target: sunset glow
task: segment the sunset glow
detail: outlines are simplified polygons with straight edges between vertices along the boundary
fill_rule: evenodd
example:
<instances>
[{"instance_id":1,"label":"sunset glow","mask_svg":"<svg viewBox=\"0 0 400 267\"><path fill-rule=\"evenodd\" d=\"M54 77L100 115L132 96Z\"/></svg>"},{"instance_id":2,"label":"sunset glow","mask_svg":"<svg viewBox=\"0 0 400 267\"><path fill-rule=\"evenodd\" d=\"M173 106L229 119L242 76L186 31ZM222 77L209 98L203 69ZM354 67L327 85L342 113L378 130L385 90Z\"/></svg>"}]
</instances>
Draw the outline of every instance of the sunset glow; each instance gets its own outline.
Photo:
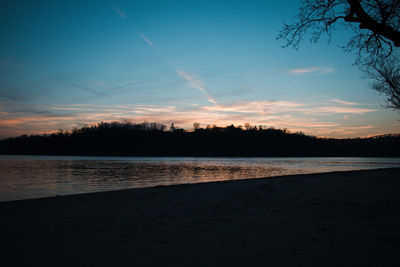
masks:
<instances>
[{"instance_id":1,"label":"sunset glow","mask_svg":"<svg viewBox=\"0 0 400 267\"><path fill-rule=\"evenodd\" d=\"M339 29L331 44L309 44L305 42L299 51L283 47L275 38L284 20L288 20L298 11L299 1L248 1L245 6L239 1L140 1L100 1L95 3L70 1L8 2L0 11L2 19L0 51L0 138L29 134L49 133L109 121L156 122L191 129L196 121L202 127L209 125L243 125L247 123L304 132L311 135L341 138L396 133L400 131L399 112L383 108L384 98L368 88L370 81L360 78L360 72L353 66L354 56L344 52L338 47L346 33L345 29Z\"/></svg>"}]
</instances>

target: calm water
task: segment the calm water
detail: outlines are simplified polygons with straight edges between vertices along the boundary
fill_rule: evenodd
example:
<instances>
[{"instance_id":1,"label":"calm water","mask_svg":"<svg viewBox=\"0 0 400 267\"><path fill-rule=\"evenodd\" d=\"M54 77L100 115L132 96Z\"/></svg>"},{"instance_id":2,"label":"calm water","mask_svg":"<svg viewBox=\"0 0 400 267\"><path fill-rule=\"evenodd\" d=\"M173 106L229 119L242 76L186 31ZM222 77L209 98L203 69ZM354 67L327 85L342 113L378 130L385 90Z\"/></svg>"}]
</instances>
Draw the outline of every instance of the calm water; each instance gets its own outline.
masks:
<instances>
[{"instance_id":1,"label":"calm water","mask_svg":"<svg viewBox=\"0 0 400 267\"><path fill-rule=\"evenodd\" d=\"M111 157L76 157L54 156L0 156L0 201L23 199L59 195L142 187L161 185L178 184L266 177L281 175L309 173L394 167L400 167L400 158L169 158Z\"/></svg>"}]
</instances>

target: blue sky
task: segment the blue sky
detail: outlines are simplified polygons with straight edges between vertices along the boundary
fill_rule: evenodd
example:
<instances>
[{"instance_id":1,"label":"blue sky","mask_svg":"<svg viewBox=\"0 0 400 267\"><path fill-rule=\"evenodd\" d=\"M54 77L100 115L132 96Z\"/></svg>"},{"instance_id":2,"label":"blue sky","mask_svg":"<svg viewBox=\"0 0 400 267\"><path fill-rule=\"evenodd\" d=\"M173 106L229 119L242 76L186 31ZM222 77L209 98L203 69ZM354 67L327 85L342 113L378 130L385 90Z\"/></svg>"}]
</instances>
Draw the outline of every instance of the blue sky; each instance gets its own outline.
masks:
<instances>
[{"instance_id":1,"label":"blue sky","mask_svg":"<svg viewBox=\"0 0 400 267\"><path fill-rule=\"evenodd\" d=\"M128 120L136 122L151 121L175 125L189 129L197 122L204 127L209 124L223 125L248 123L305 132L313 135L333 137L353 137L400 132L399 112L383 108L384 98L368 88L369 81L361 78L361 74L353 64L355 55L345 53L340 47L352 33L339 29L333 36L333 40L329 45L324 38L316 45L305 40L298 51L291 48L282 48L283 42L275 39L284 22L289 22L299 9L300 1L99 1L2 1L0 15L0 138L25 134L47 133L96 123L102 121L117 121Z\"/></svg>"}]
</instances>

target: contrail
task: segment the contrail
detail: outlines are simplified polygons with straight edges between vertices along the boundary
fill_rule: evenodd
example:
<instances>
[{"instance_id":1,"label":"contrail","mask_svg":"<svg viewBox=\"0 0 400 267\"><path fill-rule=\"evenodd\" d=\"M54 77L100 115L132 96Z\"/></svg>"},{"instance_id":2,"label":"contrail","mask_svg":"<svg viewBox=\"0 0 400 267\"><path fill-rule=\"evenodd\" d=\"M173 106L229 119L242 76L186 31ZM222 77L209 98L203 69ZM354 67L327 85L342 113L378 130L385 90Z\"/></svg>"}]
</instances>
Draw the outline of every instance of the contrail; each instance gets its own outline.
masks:
<instances>
[{"instance_id":1,"label":"contrail","mask_svg":"<svg viewBox=\"0 0 400 267\"><path fill-rule=\"evenodd\" d=\"M218 103L211 94L203 83L196 77L195 76L183 71L184 70L176 70L177 74L189 82L190 85L195 88L203 92L204 94L207 98L209 102L214 104L217 105L218 105Z\"/></svg>"}]
</instances>

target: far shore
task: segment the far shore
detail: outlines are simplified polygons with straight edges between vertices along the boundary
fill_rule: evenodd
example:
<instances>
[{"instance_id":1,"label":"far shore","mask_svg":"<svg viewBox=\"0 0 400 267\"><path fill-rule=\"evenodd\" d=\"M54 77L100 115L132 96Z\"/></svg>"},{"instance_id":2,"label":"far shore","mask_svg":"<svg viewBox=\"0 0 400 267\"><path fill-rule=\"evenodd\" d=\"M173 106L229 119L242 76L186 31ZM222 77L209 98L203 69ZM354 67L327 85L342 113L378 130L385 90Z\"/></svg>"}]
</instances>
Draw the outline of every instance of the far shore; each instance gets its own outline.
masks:
<instances>
[{"instance_id":1,"label":"far shore","mask_svg":"<svg viewBox=\"0 0 400 267\"><path fill-rule=\"evenodd\" d=\"M3 256L0 260L1 266L232 266L400 266L400 168L383 169L286 176L269 178L154 187L5 202L0 203L0 250Z\"/></svg>"}]
</instances>

